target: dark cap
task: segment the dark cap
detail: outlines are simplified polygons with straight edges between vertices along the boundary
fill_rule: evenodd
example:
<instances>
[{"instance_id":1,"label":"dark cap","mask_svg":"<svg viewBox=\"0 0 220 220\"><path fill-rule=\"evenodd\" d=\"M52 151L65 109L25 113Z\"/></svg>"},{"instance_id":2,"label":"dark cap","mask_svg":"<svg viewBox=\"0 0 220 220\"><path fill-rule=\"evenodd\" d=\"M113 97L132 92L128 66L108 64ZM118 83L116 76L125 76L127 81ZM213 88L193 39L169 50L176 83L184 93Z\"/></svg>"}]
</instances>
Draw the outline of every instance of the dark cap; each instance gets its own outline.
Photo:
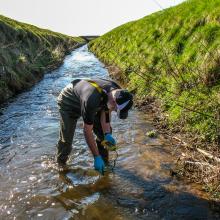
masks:
<instances>
[{"instance_id":1,"label":"dark cap","mask_svg":"<svg viewBox=\"0 0 220 220\"><path fill-rule=\"evenodd\" d=\"M131 109L131 108L133 104L133 95L129 92L127 91L129 90L121 89L117 91L115 95L115 99L117 106L117 114L120 119L125 119L127 118L129 109Z\"/></svg>"}]
</instances>

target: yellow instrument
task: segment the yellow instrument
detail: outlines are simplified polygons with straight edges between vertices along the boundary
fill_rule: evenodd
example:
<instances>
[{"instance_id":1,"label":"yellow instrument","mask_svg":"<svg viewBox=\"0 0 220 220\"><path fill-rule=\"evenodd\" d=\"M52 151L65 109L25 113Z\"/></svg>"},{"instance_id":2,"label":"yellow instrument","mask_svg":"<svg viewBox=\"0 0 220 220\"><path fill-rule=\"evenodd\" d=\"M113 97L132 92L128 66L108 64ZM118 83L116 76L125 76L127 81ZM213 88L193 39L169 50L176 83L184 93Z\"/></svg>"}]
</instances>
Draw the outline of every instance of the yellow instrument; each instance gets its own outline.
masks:
<instances>
[{"instance_id":1,"label":"yellow instrument","mask_svg":"<svg viewBox=\"0 0 220 220\"><path fill-rule=\"evenodd\" d=\"M107 150L112 151L116 151L118 148L118 146L114 145L106 140L104 140L101 142L102 146L104 146Z\"/></svg>"}]
</instances>

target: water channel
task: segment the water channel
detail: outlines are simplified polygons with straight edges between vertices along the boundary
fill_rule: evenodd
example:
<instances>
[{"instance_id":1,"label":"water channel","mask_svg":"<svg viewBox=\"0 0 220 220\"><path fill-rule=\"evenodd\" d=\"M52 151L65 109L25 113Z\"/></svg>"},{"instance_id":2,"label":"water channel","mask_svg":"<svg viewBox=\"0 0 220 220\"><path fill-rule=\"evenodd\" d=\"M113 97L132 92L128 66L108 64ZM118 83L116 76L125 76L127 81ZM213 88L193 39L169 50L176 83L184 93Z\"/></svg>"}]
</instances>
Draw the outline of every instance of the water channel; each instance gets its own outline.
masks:
<instances>
[{"instance_id":1,"label":"water channel","mask_svg":"<svg viewBox=\"0 0 220 220\"><path fill-rule=\"evenodd\" d=\"M177 219L219 219L218 214L212 209L205 193L201 191L199 186L182 181L170 176L170 169L175 158L171 155L169 142L160 135L155 138L148 138L145 133L153 129L149 116L136 109L131 110L128 120L118 120L114 114L112 120L113 134L119 144L118 157L114 171L108 172L103 176L99 176L93 169L93 158L85 142L82 128L83 124L81 118L78 122L73 144L73 148L68 171L59 171L54 160L56 150L55 146L57 141L59 130L59 118L56 99L62 88L75 78L101 77L109 78L108 73L103 64L88 50L87 45L75 50L65 58L63 65L59 68L46 74L43 80L27 91L10 100L8 104L2 106L0 120L0 219L81 219L115 220L124 219L162 219L166 220Z\"/></svg>"}]
</instances>

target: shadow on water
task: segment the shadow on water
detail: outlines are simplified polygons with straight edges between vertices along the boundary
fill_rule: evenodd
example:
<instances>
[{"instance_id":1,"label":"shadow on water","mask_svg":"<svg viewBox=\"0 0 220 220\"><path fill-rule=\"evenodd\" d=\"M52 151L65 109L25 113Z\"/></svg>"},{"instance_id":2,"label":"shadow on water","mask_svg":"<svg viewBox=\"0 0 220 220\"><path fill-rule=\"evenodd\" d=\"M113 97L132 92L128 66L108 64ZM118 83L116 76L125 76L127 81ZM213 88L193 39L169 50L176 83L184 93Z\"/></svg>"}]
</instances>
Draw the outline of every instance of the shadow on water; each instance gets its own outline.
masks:
<instances>
[{"instance_id":1,"label":"shadow on water","mask_svg":"<svg viewBox=\"0 0 220 220\"><path fill-rule=\"evenodd\" d=\"M120 177L127 180L131 182L143 191L139 199L137 200L133 200L128 197L119 198L119 204L126 206L126 201L136 206L138 210L146 211L157 213L159 219L219 219L219 216L217 212L215 218L210 208L211 203L207 200L197 197L191 193L179 191L171 191L166 189L163 185L169 184L172 178L168 179L164 179L146 180L139 176L129 170L126 170L122 168L118 168ZM214 204L219 206L219 204Z\"/></svg>"},{"instance_id":2,"label":"shadow on water","mask_svg":"<svg viewBox=\"0 0 220 220\"><path fill-rule=\"evenodd\" d=\"M119 166L118 165L114 174L105 174L105 176L100 178L94 182L89 184L73 186L72 179L67 177L67 173L72 172L73 174L78 171L72 170L68 170L59 172L60 178L68 184L72 185L69 189L62 193L55 198L64 206L66 210L71 210L75 209L78 210L73 219L108 219L112 215L117 219L118 214L112 213L108 211L108 215L105 215L105 209L103 209L103 204L108 204L109 207L113 209L117 207L120 214L120 209L130 214L126 216L126 219L162 219L166 220L179 219L196 219L200 220L213 219L220 219L219 212L220 203L214 203L207 200L196 196L190 193L182 191L172 191L166 188L166 185L173 181L172 177L164 179L158 179L147 180L141 176L138 176L136 173ZM90 198L92 194L97 200L95 204L93 204L92 210L87 207L84 209L82 200L80 203L74 202L83 198Z\"/></svg>"}]
</instances>

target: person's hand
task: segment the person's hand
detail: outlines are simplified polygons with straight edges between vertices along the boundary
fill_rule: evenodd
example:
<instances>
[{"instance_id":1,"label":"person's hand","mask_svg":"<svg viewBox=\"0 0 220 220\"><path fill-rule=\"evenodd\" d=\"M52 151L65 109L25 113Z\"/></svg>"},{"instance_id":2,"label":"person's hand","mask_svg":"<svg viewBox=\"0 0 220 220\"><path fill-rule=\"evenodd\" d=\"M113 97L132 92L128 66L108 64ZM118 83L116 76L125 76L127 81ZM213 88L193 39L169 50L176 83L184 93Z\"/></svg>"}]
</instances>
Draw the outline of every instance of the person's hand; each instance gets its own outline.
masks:
<instances>
[{"instance_id":1,"label":"person's hand","mask_svg":"<svg viewBox=\"0 0 220 220\"><path fill-rule=\"evenodd\" d=\"M116 145L116 141L113 137L111 133L107 133L106 135L105 133L104 140L105 140L109 142L113 145Z\"/></svg>"},{"instance_id":2,"label":"person's hand","mask_svg":"<svg viewBox=\"0 0 220 220\"><path fill-rule=\"evenodd\" d=\"M98 156L94 156L94 166L95 170L99 171L102 175L104 175L104 171L105 165L103 160L101 156L99 154Z\"/></svg>"}]
</instances>

